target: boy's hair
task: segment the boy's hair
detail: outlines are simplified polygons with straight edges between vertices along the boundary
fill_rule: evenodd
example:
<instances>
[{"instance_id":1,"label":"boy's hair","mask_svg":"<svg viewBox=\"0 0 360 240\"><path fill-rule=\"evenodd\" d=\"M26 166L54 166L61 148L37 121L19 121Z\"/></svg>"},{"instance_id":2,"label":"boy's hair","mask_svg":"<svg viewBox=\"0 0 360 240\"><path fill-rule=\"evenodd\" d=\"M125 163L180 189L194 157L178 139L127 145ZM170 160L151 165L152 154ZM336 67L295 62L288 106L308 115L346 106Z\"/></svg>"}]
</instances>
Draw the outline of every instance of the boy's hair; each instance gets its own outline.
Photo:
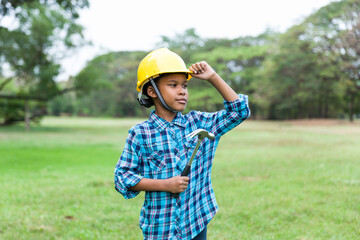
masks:
<instances>
[{"instance_id":1,"label":"boy's hair","mask_svg":"<svg viewBox=\"0 0 360 240\"><path fill-rule=\"evenodd\" d=\"M148 100L150 105L149 106L149 107L154 105L154 103L153 98L148 95L147 91L149 86L151 86L151 82L149 81L143 86L142 91L142 93L146 96ZM158 81L160 77L160 76L156 78L155 77L154 81L156 85L157 87L158 85Z\"/></svg>"}]
</instances>

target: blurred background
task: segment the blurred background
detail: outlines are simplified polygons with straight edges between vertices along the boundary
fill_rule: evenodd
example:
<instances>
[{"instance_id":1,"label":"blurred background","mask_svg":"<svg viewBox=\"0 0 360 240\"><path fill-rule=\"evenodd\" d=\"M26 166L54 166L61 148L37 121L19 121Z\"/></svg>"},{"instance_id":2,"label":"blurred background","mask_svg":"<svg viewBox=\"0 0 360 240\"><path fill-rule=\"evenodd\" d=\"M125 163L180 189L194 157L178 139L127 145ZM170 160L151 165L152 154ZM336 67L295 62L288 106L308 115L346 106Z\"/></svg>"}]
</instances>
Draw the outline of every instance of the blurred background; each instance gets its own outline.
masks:
<instances>
[{"instance_id":1,"label":"blurred background","mask_svg":"<svg viewBox=\"0 0 360 240\"><path fill-rule=\"evenodd\" d=\"M360 0L256 0L250 1L228 0L199 0L195 1L143 0L122 1L112 0L0 0L0 240L36 240L143 239L138 220L145 193L127 201L114 190L114 169L124 146L130 127L147 119L151 109L141 108L136 99L137 67L142 58L153 49L166 47L179 54L188 66L197 61L206 60L236 92L248 95L252 115L249 119L225 135L220 141L212 169L212 182L220 210L209 224L208 239L285 239L311 240L316 239L359 239L360 233L360 137L360 43ZM189 102L186 110L215 111L223 108L221 96L206 82L192 78L189 82Z\"/></svg>"},{"instance_id":2,"label":"blurred background","mask_svg":"<svg viewBox=\"0 0 360 240\"><path fill-rule=\"evenodd\" d=\"M253 119L272 120L322 118L339 118L353 121L360 114L360 85L359 2L354 0L334 1L253 1L249 2L233 1L184 1L177 3L166 1L138 1L38 0L26 1L1 1L0 16L0 125L10 125L20 122L39 121L45 115L128 117L146 117L149 111L139 106L136 100L136 72L139 61L150 51L159 47L166 47L178 53L188 65L196 61L205 60L238 92L249 94ZM220 96L209 86L195 80L189 82L190 101L187 110L215 111L222 107Z\"/></svg>"}]
</instances>

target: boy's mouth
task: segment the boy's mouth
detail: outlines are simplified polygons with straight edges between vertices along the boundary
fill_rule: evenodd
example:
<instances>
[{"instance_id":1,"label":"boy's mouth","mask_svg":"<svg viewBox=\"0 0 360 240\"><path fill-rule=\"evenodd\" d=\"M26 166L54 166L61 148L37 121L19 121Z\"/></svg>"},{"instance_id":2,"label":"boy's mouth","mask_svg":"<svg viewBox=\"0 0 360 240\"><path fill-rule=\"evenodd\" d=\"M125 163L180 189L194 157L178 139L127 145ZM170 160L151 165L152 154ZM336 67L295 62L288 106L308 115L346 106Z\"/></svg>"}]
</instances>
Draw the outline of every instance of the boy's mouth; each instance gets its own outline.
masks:
<instances>
[{"instance_id":1,"label":"boy's mouth","mask_svg":"<svg viewBox=\"0 0 360 240\"><path fill-rule=\"evenodd\" d=\"M186 104L187 103L187 99L183 98L179 99L176 99L177 102L181 104Z\"/></svg>"}]
</instances>

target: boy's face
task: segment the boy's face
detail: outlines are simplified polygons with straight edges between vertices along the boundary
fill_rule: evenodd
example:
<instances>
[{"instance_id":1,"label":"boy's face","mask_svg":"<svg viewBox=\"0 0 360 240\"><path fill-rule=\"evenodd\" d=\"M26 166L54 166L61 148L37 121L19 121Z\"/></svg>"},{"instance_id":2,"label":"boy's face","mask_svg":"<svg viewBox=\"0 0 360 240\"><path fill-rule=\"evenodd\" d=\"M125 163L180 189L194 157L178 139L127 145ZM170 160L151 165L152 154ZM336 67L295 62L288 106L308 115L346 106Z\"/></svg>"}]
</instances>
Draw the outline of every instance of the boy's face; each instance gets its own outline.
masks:
<instances>
[{"instance_id":1,"label":"boy's face","mask_svg":"<svg viewBox=\"0 0 360 240\"><path fill-rule=\"evenodd\" d=\"M161 77L160 78L158 83L158 87L161 94L168 106L173 109L180 112L184 111L187 105L188 100L187 81L185 74L179 74L176 73L172 74L168 74Z\"/></svg>"}]
</instances>

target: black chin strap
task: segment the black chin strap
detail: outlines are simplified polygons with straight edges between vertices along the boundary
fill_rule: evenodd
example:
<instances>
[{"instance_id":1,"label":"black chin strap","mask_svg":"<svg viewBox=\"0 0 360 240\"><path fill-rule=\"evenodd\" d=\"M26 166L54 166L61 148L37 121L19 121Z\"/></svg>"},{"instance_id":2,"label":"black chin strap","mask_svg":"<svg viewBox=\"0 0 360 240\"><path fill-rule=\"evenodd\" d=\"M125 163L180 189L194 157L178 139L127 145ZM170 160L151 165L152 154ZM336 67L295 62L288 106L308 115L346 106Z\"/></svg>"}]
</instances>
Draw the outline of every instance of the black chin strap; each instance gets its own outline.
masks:
<instances>
[{"instance_id":1,"label":"black chin strap","mask_svg":"<svg viewBox=\"0 0 360 240\"><path fill-rule=\"evenodd\" d=\"M149 80L157 95L162 105L168 110L172 112L180 112L175 110L174 110L168 106L162 97L162 96L155 83L153 79L154 78L150 78L150 80Z\"/></svg>"}]
</instances>

